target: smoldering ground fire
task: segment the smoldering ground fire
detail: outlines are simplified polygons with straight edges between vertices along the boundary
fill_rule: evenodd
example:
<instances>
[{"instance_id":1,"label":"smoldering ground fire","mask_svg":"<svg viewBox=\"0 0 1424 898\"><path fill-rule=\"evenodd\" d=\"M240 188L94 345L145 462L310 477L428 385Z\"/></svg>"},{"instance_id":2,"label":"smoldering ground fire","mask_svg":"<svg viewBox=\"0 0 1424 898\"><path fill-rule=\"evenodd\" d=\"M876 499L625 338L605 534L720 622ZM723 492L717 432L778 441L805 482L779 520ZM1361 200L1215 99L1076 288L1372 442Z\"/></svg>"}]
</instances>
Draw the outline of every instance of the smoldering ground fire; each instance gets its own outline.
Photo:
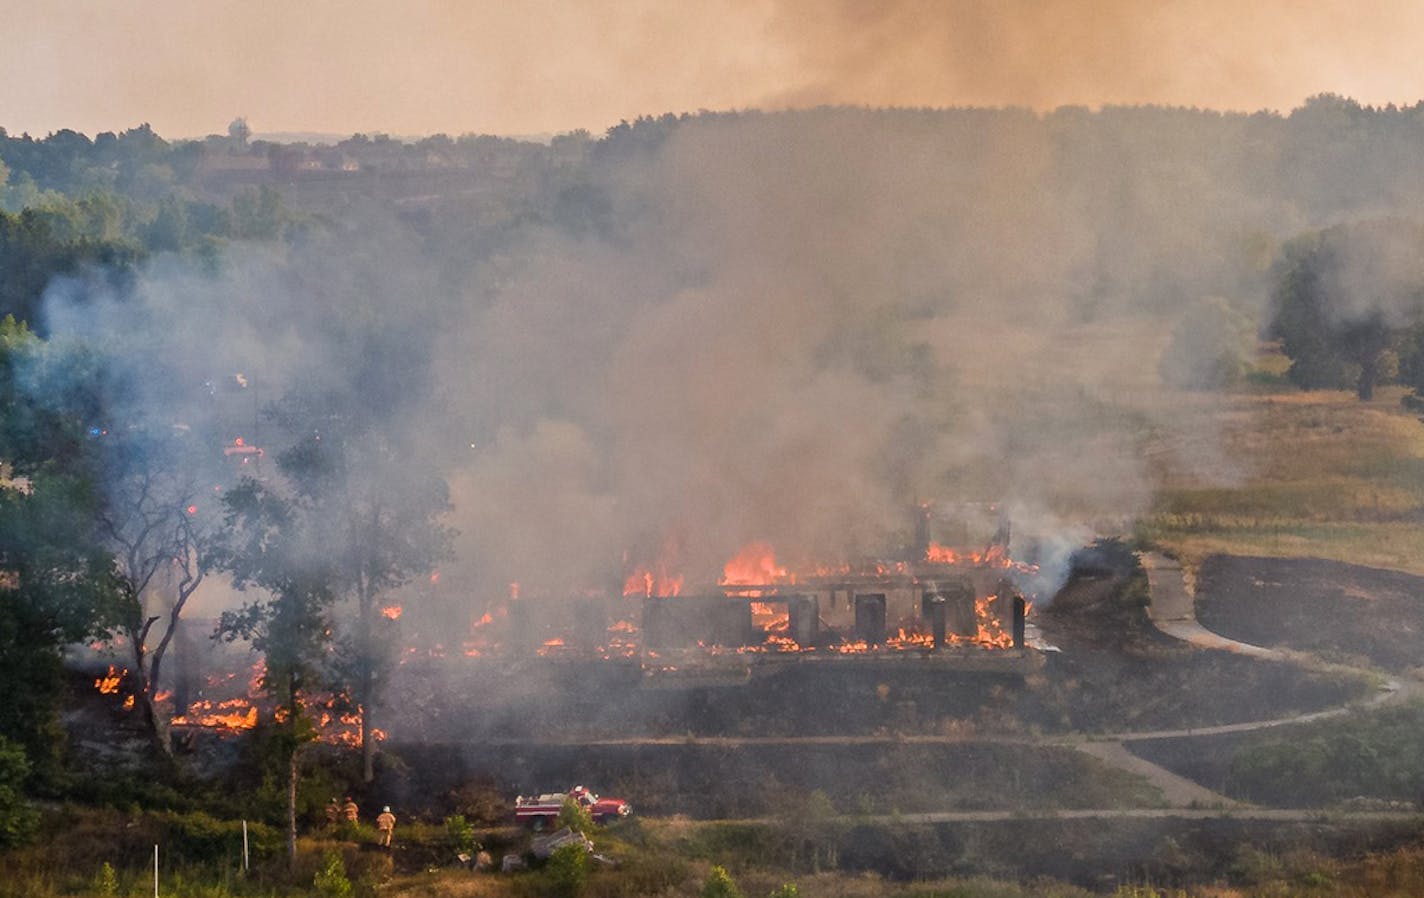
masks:
<instances>
[{"instance_id":1,"label":"smoldering ground fire","mask_svg":"<svg viewBox=\"0 0 1424 898\"><path fill-rule=\"evenodd\" d=\"M926 506L915 509L914 541L899 558L812 565L803 574L778 561L774 547L758 540L745 545L709 583L675 572L675 561L665 558L644 566L628 562L621 589L587 590L578 596L522 595L517 583L471 622L459 641L433 642L409 617L400 603L380 609L381 623L400 647L398 665L418 672L422 659L507 676L528 676L530 664L558 667L604 665L641 670L643 686L683 688L736 685L791 665L883 665L1018 675L1038 666L1028 616L1036 596L1026 596L1020 583L1033 584L1039 567L1010 557L1007 521L1000 515L998 529L977 549L955 548L935 540L934 513ZM183 673L188 654L202 650L186 639L176 688L156 695L157 703L173 707L172 729L180 745L191 745L197 733L236 734L277 718L262 688L265 668L260 661L244 671L236 657L221 661L215 652L192 668L210 671L198 681ZM348 696L313 694L308 702L320 741L335 745L354 745L359 717ZM94 689L127 713L134 705L123 672L111 667L94 680ZM461 588L434 571L423 587L429 590Z\"/></svg>"}]
</instances>

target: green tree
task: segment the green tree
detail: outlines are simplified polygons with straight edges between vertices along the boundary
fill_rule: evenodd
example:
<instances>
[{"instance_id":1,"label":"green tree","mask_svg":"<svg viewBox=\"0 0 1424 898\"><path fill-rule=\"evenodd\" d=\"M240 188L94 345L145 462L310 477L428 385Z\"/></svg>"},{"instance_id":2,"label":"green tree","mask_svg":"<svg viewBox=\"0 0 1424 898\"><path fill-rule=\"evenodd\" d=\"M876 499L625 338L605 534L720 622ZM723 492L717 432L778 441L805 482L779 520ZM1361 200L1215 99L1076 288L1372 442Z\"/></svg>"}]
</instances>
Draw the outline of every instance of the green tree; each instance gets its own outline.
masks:
<instances>
[{"instance_id":1,"label":"green tree","mask_svg":"<svg viewBox=\"0 0 1424 898\"><path fill-rule=\"evenodd\" d=\"M262 685L277 700L279 720L284 721L281 748L288 760L288 853L293 862L296 856L298 751L316 736L306 712L306 693L321 683L330 630L329 612L342 576L329 549L331 524L302 495L287 496L256 480L246 479L224 497L227 526L213 556L215 566L229 572L237 589L260 588L267 596L221 616L218 633L228 640L243 639L264 655L266 667Z\"/></svg>"},{"instance_id":2,"label":"green tree","mask_svg":"<svg viewBox=\"0 0 1424 898\"><path fill-rule=\"evenodd\" d=\"M1424 315L1424 270L1419 261L1424 252L1424 225L1392 219L1382 219L1340 226L1298 238L1286 245L1275 274L1272 333L1281 339L1284 353L1292 360L1287 377L1303 389L1342 388L1353 383L1360 400L1372 399L1375 387L1388 376L1392 348Z\"/></svg>"},{"instance_id":3,"label":"green tree","mask_svg":"<svg viewBox=\"0 0 1424 898\"><path fill-rule=\"evenodd\" d=\"M376 740L372 737L383 685L395 660L395 622L381 613L387 597L449 556L451 533L438 519L449 507L447 483L418 456L404 452L390 425L367 411L366 397L355 393L297 394L286 399L276 417L289 432L301 433L303 437L278 457L278 466L311 512L310 516L338 523L323 533L324 544L340 574L331 589L353 606L354 620L338 644L334 672L348 691L359 718L364 781L373 780Z\"/></svg>"},{"instance_id":4,"label":"green tree","mask_svg":"<svg viewBox=\"0 0 1424 898\"><path fill-rule=\"evenodd\" d=\"M99 542L93 522L99 499L79 464L85 440L84 414L91 408L92 396L63 376L50 377L48 347L22 323L9 316L0 323L0 511L0 683L0 734L23 747L34 778L49 783L57 772L64 734L57 721L64 690L62 646L107 635L121 621L122 595L112 557ZM36 385L43 387L43 401L35 396Z\"/></svg>"},{"instance_id":5,"label":"green tree","mask_svg":"<svg viewBox=\"0 0 1424 898\"><path fill-rule=\"evenodd\" d=\"M113 207L97 200L85 206L59 198L41 207L30 207L13 214L0 210L0 293L0 315L13 315L21 321L37 321L41 296L57 276L113 278L132 267L144 255L137 245L116 235L107 216Z\"/></svg>"},{"instance_id":6,"label":"green tree","mask_svg":"<svg viewBox=\"0 0 1424 898\"><path fill-rule=\"evenodd\" d=\"M283 204L277 191L267 185L260 188L240 193L233 198L231 206L231 225L234 238L251 240L275 240L281 237L292 217Z\"/></svg>"},{"instance_id":7,"label":"green tree","mask_svg":"<svg viewBox=\"0 0 1424 898\"><path fill-rule=\"evenodd\" d=\"M87 485L71 477L37 473L20 482L0 483L0 683L0 734L23 746L37 777L49 782L57 771L63 733L58 723L58 712L64 693L62 650L65 645L107 635L118 623L122 598L110 556L92 537L93 495Z\"/></svg>"}]
</instances>

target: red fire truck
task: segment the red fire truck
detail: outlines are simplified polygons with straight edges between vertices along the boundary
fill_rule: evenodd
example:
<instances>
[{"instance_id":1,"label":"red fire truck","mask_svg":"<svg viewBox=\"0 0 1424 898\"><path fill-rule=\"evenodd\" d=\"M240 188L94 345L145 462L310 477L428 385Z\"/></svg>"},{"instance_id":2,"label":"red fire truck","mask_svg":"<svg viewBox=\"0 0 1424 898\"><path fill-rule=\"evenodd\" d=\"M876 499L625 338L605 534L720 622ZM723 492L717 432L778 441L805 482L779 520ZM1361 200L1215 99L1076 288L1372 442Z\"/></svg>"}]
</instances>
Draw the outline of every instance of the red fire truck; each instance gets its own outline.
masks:
<instances>
[{"instance_id":1,"label":"red fire truck","mask_svg":"<svg viewBox=\"0 0 1424 898\"><path fill-rule=\"evenodd\" d=\"M603 798L579 784L566 793L550 793L533 796L518 796L515 801L515 821L540 829L556 820L563 806L564 801L570 799L588 810L595 823L603 823L631 814L631 806L627 801L617 798Z\"/></svg>"}]
</instances>

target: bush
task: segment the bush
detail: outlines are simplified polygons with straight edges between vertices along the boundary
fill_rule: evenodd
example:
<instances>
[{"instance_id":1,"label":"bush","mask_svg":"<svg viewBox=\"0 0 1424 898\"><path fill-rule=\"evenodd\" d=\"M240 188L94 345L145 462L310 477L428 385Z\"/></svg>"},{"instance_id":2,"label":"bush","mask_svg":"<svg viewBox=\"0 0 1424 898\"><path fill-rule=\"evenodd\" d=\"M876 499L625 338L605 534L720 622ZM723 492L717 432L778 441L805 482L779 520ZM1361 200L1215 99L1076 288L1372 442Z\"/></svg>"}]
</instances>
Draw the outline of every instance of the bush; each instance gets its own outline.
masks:
<instances>
[{"instance_id":1,"label":"bush","mask_svg":"<svg viewBox=\"0 0 1424 898\"><path fill-rule=\"evenodd\" d=\"M572 798L565 798L555 824L555 829L567 827L586 836L594 830L594 823L589 809Z\"/></svg>"},{"instance_id":2,"label":"bush","mask_svg":"<svg viewBox=\"0 0 1424 898\"><path fill-rule=\"evenodd\" d=\"M151 816L158 825L157 839L176 857L188 862L207 863L240 856L242 844L242 822L238 820L221 820L202 812L185 813L163 812ZM261 823L248 823L248 844L253 857L271 857L279 855L284 850L284 836L278 829Z\"/></svg>"},{"instance_id":3,"label":"bush","mask_svg":"<svg viewBox=\"0 0 1424 898\"><path fill-rule=\"evenodd\" d=\"M325 854L322 866L313 878L313 886L316 894L325 898L350 898L353 888L346 874L345 866L339 853L335 851L330 851Z\"/></svg>"},{"instance_id":4,"label":"bush","mask_svg":"<svg viewBox=\"0 0 1424 898\"><path fill-rule=\"evenodd\" d=\"M474 828L463 815L455 815L445 818L444 822L446 837L449 847L456 853L474 854L478 847L474 837Z\"/></svg>"},{"instance_id":5,"label":"bush","mask_svg":"<svg viewBox=\"0 0 1424 898\"><path fill-rule=\"evenodd\" d=\"M720 866L713 866L704 883L701 893L701 898L744 898L743 894L724 867Z\"/></svg>"},{"instance_id":6,"label":"bush","mask_svg":"<svg viewBox=\"0 0 1424 898\"><path fill-rule=\"evenodd\" d=\"M587 851L582 844L567 844L556 849L550 857L545 869L545 876L550 894L558 898L574 898L582 892L587 880Z\"/></svg>"},{"instance_id":7,"label":"bush","mask_svg":"<svg viewBox=\"0 0 1424 898\"><path fill-rule=\"evenodd\" d=\"M506 798L494 781L488 778L483 778L465 782L448 796L453 813L460 815L476 826L494 826L507 823L509 818L509 810Z\"/></svg>"},{"instance_id":8,"label":"bush","mask_svg":"<svg viewBox=\"0 0 1424 898\"><path fill-rule=\"evenodd\" d=\"M105 861L94 878L91 887L94 894L107 898L112 898L118 894L119 886L116 870L109 861Z\"/></svg>"},{"instance_id":9,"label":"bush","mask_svg":"<svg viewBox=\"0 0 1424 898\"><path fill-rule=\"evenodd\" d=\"M23 787L29 775L30 766L20 746L0 735L0 849L26 843L33 835L38 825L39 815L24 797Z\"/></svg>"}]
</instances>

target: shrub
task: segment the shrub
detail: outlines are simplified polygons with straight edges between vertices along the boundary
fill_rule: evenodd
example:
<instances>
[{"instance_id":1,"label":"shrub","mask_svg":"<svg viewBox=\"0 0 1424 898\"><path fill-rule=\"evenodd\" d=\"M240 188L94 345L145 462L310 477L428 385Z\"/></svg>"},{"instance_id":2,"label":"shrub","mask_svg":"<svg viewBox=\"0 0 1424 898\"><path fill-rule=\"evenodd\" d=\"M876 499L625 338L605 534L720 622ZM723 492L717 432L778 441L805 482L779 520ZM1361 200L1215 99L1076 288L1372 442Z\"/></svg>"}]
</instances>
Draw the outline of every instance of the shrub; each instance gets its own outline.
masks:
<instances>
[{"instance_id":1,"label":"shrub","mask_svg":"<svg viewBox=\"0 0 1424 898\"><path fill-rule=\"evenodd\" d=\"M211 862L239 856L242 844L242 822L238 820L221 820L202 812L185 813L163 812L152 816L159 826L157 839L176 857L189 862ZM283 851L284 841L282 833L274 827L259 823L248 823L248 838L251 854L255 857L269 857L278 855Z\"/></svg>"},{"instance_id":2,"label":"shrub","mask_svg":"<svg viewBox=\"0 0 1424 898\"><path fill-rule=\"evenodd\" d=\"M322 866L313 878L313 886L316 894L325 898L350 898L353 887L346 874L345 866L339 853L335 851L330 851L325 854Z\"/></svg>"},{"instance_id":3,"label":"shrub","mask_svg":"<svg viewBox=\"0 0 1424 898\"><path fill-rule=\"evenodd\" d=\"M799 898L799 888L793 883L784 883L769 894L768 898Z\"/></svg>"},{"instance_id":4,"label":"shrub","mask_svg":"<svg viewBox=\"0 0 1424 898\"><path fill-rule=\"evenodd\" d=\"M579 803L572 798L565 798L555 824L556 829L566 827L586 835L594 831L594 823L589 809Z\"/></svg>"},{"instance_id":5,"label":"shrub","mask_svg":"<svg viewBox=\"0 0 1424 898\"><path fill-rule=\"evenodd\" d=\"M744 898L743 894L726 869L721 866L713 866L704 882L700 898Z\"/></svg>"},{"instance_id":6,"label":"shrub","mask_svg":"<svg viewBox=\"0 0 1424 898\"><path fill-rule=\"evenodd\" d=\"M0 849L25 843L32 837L38 825L39 814L23 796L23 786L30 772L30 767L22 748L0 735Z\"/></svg>"},{"instance_id":7,"label":"shrub","mask_svg":"<svg viewBox=\"0 0 1424 898\"><path fill-rule=\"evenodd\" d=\"M510 816L506 798L495 783L486 777L464 783L451 793L449 797L454 813L462 816L475 825L491 826L505 824Z\"/></svg>"},{"instance_id":8,"label":"shrub","mask_svg":"<svg viewBox=\"0 0 1424 898\"><path fill-rule=\"evenodd\" d=\"M464 816L456 814L445 818L444 824L447 843L454 852L459 853L472 854L478 849L474 836L474 827Z\"/></svg>"},{"instance_id":9,"label":"shrub","mask_svg":"<svg viewBox=\"0 0 1424 898\"><path fill-rule=\"evenodd\" d=\"M582 844L566 844L556 849L550 857L545 870L545 876L549 889L549 893L557 898L574 898L582 892L587 880L587 851Z\"/></svg>"},{"instance_id":10,"label":"shrub","mask_svg":"<svg viewBox=\"0 0 1424 898\"><path fill-rule=\"evenodd\" d=\"M92 891L103 898L112 898L118 894L119 886L117 874L111 863L105 861L96 875L92 883Z\"/></svg>"}]
</instances>

